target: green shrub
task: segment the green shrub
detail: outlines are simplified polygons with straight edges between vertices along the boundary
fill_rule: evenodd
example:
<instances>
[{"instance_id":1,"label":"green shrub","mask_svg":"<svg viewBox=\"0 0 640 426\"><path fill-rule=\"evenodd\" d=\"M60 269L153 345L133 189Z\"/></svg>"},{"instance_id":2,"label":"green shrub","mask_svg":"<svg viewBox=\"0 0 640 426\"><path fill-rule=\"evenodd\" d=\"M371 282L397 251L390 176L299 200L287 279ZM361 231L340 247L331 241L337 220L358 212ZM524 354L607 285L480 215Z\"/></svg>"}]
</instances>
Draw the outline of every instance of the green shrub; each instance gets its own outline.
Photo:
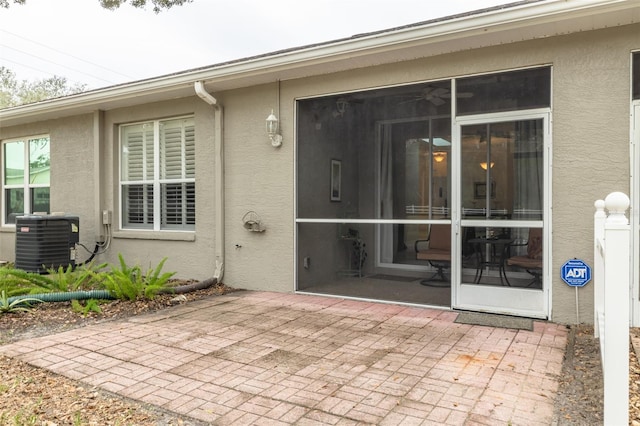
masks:
<instances>
[{"instance_id":1,"label":"green shrub","mask_svg":"<svg viewBox=\"0 0 640 426\"><path fill-rule=\"evenodd\" d=\"M103 286L115 297L119 299L134 300L144 292L144 283L142 280L142 274L139 266L128 267L121 254L118 254L120 265L119 269L111 264L111 271L104 275Z\"/></svg>"},{"instance_id":2,"label":"green shrub","mask_svg":"<svg viewBox=\"0 0 640 426\"><path fill-rule=\"evenodd\" d=\"M167 259L165 256L161 261L154 269L149 269L147 273L144 278L146 284L145 289L145 297L150 299L154 297L159 291L167 287L167 283L176 272L166 272L161 274L161 271Z\"/></svg>"},{"instance_id":3,"label":"green shrub","mask_svg":"<svg viewBox=\"0 0 640 426\"><path fill-rule=\"evenodd\" d=\"M154 269L149 269L146 275L142 273L142 269L137 265L128 267L121 254L118 254L119 262L119 267L111 266L110 272L103 274L103 285L114 297L133 301L140 297L151 299L162 289L165 288L167 281L175 274L170 272L160 273L166 260L165 257Z\"/></svg>"},{"instance_id":4,"label":"green shrub","mask_svg":"<svg viewBox=\"0 0 640 426\"><path fill-rule=\"evenodd\" d=\"M35 273L31 273L18 269L4 267L6 268L0 268L0 283L9 296L41 292L44 290L48 290L52 286L52 282L48 278Z\"/></svg>"},{"instance_id":5,"label":"green shrub","mask_svg":"<svg viewBox=\"0 0 640 426\"><path fill-rule=\"evenodd\" d=\"M106 263L95 266L91 263L90 264L81 266L75 269L70 265L65 269L63 266L59 266L57 270L53 269L48 269L49 278L50 285L49 290L63 292L75 291L84 287L89 287L93 280L101 279L100 270L107 266Z\"/></svg>"}]
</instances>

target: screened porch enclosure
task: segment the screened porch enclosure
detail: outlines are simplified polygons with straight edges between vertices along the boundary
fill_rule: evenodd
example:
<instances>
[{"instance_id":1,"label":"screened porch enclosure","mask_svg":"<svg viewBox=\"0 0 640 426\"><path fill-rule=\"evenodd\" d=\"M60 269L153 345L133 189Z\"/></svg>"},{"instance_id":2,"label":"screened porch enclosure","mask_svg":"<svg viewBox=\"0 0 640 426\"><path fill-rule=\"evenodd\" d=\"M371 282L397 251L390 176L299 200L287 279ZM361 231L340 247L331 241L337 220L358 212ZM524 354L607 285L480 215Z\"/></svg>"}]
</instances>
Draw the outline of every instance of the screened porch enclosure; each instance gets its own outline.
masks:
<instances>
[{"instance_id":1,"label":"screened porch enclosure","mask_svg":"<svg viewBox=\"0 0 640 426\"><path fill-rule=\"evenodd\" d=\"M550 97L550 68L544 67L462 79L430 82L297 101L297 193L296 232L297 242L296 291L430 305L491 310L544 317L545 277L545 199L547 192L545 147L547 143ZM475 300L485 300L477 307Z\"/></svg>"},{"instance_id":2,"label":"screened porch enclosure","mask_svg":"<svg viewBox=\"0 0 640 426\"><path fill-rule=\"evenodd\" d=\"M420 285L434 267L416 257L416 241L428 239L430 223L450 219L451 119L450 81L445 81L298 101L297 233L298 253L297 291L432 305L450 306L451 293L449 279L433 286Z\"/></svg>"}]
</instances>

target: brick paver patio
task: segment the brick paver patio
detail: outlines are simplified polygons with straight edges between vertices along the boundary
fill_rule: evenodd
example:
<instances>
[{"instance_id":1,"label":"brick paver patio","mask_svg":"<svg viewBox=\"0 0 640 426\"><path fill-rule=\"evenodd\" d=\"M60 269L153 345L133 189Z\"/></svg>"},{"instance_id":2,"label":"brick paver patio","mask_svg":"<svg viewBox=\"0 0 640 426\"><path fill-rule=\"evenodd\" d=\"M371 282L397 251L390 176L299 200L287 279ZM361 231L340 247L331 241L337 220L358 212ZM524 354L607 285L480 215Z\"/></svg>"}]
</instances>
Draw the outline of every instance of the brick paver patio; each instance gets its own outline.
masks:
<instances>
[{"instance_id":1,"label":"brick paver patio","mask_svg":"<svg viewBox=\"0 0 640 426\"><path fill-rule=\"evenodd\" d=\"M565 326L535 320L533 332L453 323L458 313L431 309L300 295L263 292L236 292L125 320L103 323L44 337L25 340L0 347L1 352L76 380L213 424L277 425L282 424L479 425L551 425L554 403L567 337Z\"/></svg>"}]
</instances>

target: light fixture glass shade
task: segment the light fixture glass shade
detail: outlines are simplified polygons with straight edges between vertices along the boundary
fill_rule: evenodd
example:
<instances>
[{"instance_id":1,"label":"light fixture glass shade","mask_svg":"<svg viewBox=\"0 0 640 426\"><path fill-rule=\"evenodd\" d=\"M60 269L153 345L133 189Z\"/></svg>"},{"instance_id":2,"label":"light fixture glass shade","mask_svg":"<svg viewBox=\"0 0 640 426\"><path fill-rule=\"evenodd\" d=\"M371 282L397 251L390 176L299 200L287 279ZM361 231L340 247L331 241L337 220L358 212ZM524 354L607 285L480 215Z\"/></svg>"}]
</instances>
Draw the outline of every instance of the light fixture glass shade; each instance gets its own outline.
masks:
<instances>
[{"instance_id":1,"label":"light fixture glass shade","mask_svg":"<svg viewBox=\"0 0 640 426\"><path fill-rule=\"evenodd\" d=\"M481 161L480 166L483 170L487 170L488 164L487 162L482 162ZM490 168L493 168L495 163L493 162L492 161L489 165Z\"/></svg>"},{"instance_id":2,"label":"light fixture glass shade","mask_svg":"<svg viewBox=\"0 0 640 426\"><path fill-rule=\"evenodd\" d=\"M272 136L276 134L278 129L278 120L276 116L274 115L273 110L272 110L270 115L267 117L266 122L266 129L268 136Z\"/></svg>"},{"instance_id":3,"label":"light fixture glass shade","mask_svg":"<svg viewBox=\"0 0 640 426\"><path fill-rule=\"evenodd\" d=\"M434 152L433 155L434 160L436 163L440 163L444 161L446 157L446 153L444 152Z\"/></svg>"},{"instance_id":4,"label":"light fixture glass shade","mask_svg":"<svg viewBox=\"0 0 640 426\"><path fill-rule=\"evenodd\" d=\"M274 114L272 110L270 115L266 118L266 130L269 137L271 141L272 147L280 147L282 143L282 136L278 132L278 125L279 125L277 117Z\"/></svg>"}]
</instances>

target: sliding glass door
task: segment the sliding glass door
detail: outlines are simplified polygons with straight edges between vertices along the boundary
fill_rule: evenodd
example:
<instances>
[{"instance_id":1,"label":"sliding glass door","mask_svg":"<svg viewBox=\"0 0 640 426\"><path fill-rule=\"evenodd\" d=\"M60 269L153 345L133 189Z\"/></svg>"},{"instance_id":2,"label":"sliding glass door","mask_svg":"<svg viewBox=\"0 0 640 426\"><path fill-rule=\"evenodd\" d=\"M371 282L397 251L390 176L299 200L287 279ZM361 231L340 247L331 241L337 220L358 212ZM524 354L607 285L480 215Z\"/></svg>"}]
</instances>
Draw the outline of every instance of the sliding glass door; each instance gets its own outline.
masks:
<instances>
[{"instance_id":1,"label":"sliding glass door","mask_svg":"<svg viewBox=\"0 0 640 426\"><path fill-rule=\"evenodd\" d=\"M378 122L378 140L379 166L377 183L379 200L378 205L380 218L394 223L383 223L378 226L378 250L376 254L376 263L378 267L419 271L425 271L424 262L416 258L416 242L428 239L430 223L450 223L451 122L450 117L429 117L406 120L392 120Z\"/></svg>"}]
</instances>

